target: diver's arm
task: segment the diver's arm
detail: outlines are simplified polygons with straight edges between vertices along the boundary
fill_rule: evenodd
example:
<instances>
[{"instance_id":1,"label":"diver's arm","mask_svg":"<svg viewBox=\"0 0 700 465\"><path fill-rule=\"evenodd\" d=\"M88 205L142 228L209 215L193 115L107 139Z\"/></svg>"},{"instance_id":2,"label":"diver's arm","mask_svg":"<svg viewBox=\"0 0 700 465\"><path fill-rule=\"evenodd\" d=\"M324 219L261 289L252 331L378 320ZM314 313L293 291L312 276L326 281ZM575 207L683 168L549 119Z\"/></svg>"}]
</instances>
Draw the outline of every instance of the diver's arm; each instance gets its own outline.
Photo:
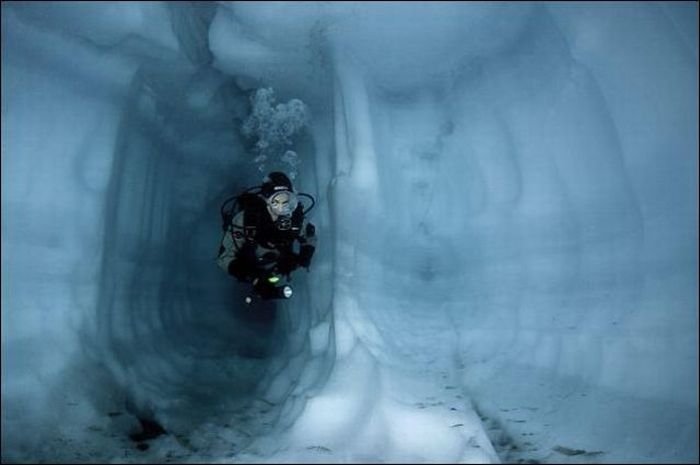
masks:
<instances>
[{"instance_id":1,"label":"diver's arm","mask_svg":"<svg viewBox=\"0 0 700 465\"><path fill-rule=\"evenodd\" d=\"M230 229L227 229L225 232L220 245L219 254L217 258L217 264L223 271L228 272L229 263L234 260L235 256L235 249L234 240Z\"/></svg>"},{"instance_id":2,"label":"diver's arm","mask_svg":"<svg viewBox=\"0 0 700 465\"><path fill-rule=\"evenodd\" d=\"M230 261L227 268L227 272L231 275L235 277L240 281L246 281L259 274L256 265L255 245L251 243L246 243L239 251L234 259Z\"/></svg>"},{"instance_id":3,"label":"diver's arm","mask_svg":"<svg viewBox=\"0 0 700 465\"><path fill-rule=\"evenodd\" d=\"M234 253L238 253L248 241L246 240L244 232L244 219L245 211L241 211L232 219L232 229L231 227L233 244Z\"/></svg>"},{"instance_id":4,"label":"diver's arm","mask_svg":"<svg viewBox=\"0 0 700 465\"><path fill-rule=\"evenodd\" d=\"M243 232L243 212L239 212L232 221L232 225L228 228L223 237L219 255L217 259L217 263L221 269L240 280L245 280L255 266L255 252L256 246L245 239Z\"/></svg>"},{"instance_id":5,"label":"diver's arm","mask_svg":"<svg viewBox=\"0 0 700 465\"><path fill-rule=\"evenodd\" d=\"M299 265L308 269L316 247L317 240L315 232L315 227L311 222L306 222L304 229L304 233L299 237L300 249L298 259Z\"/></svg>"}]
</instances>

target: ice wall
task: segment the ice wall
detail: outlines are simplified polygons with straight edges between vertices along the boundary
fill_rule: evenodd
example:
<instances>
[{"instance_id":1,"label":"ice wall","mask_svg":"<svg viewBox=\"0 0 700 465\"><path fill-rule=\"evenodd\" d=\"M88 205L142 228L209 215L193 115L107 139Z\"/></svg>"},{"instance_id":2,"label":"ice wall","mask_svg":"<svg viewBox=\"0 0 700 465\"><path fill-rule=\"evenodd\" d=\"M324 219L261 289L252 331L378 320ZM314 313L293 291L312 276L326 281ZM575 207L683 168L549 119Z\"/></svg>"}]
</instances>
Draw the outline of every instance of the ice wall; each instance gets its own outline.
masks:
<instances>
[{"instance_id":1,"label":"ice wall","mask_svg":"<svg viewBox=\"0 0 700 465\"><path fill-rule=\"evenodd\" d=\"M214 266L221 232L219 205L235 191L259 182L262 176L245 157L245 142L235 131L248 111L248 94L231 79L208 66L207 30L215 5L48 3L3 5L3 460L110 460L115 457L145 459L126 436L139 431L138 419L156 419L172 435L175 446L228 454L247 443L269 424L284 426L295 417L296 402L326 375L333 352L327 320L320 328L311 349L308 329L328 319L329 306L290 313L269 304L253 311L240 306L244 292ZM297 277L297 305L311 307L304 276ZM212 438L207 425L233 425L225 439ZM89 444L83 450L70 444ZM311 171L304 182L314 182Z\"/></svg>"},{"instance_id":2,"label":"ice wall","mask_svg":"<svg viewBox=\"0 0 700 465\"><path fill-rule=\"evenodd\" d=\"M697 4L319 3L236 2L188 4L3 3L2 250L3 282L3 458L58 457L70 446L43 441L57 436L47 425L66 417L93 430L58 423L59 432L121 452L120 441L97 437L96 429L128 433L137 417L155 417L179 438L177 447L223 458L244 448L247 457L316 460L323 449L344 452L335 460L495 460L483 431L487 430L503 461L567 459L551 450L564 445L591 460L697 461L697 151ZM242 291L213 265L219 234L218 205L234 190L259 181L235 128L246 114L249 91L271 85L283 97L301 97L311 108L314 125L302 148L301 189L320 197L314 220L323 233L312 274L300 276L294 301L250 315L238 306ZM423 396L454 401L453 389L461 401L445 414L423 409ZM445 426L447 419L470 425L465 435ZM129 414L107 418L104 413L121 409Z\"/></svg>"},{"instance_id":3,"label":"ice wall","mask_svg":"<svg viewBox=\"0 0 700 465\"><path fill-rule=\"evenodd\" d=\"M531 411L567 411L559 415L527 415L527 421L558 425L560 442L588 435L587 449L614 448L622 426L612 419L633 417L636 410L649 419L690 408L684 420L657 421L654 431L635 431L639 457L651 459L664 447L681 451L697 429L697 25L692 4L490 4L486 5L422 4L325 5L304 9L278 3L265 8L245 3L221 10L212 27L212 48L219 66L276 81L299 92L304 86L276 70L280 60L302 68L296 76L321 75L327 63L313 65L314 47L305 47L307 35L332 56L335 175L332 192L337 222L335 310L339 329L346 322L378 360L391 364L464 366L459 376L492 416L528 405ZM234 50L218 47L255 30L258 39ZM579 396L578 408L565 409L557 399ZM565 393L553 394L541 386L554 384ZM500 414L500 422L526 422ZM680 430L678 440L663 431Z\"/></svg>"}]
</instances>

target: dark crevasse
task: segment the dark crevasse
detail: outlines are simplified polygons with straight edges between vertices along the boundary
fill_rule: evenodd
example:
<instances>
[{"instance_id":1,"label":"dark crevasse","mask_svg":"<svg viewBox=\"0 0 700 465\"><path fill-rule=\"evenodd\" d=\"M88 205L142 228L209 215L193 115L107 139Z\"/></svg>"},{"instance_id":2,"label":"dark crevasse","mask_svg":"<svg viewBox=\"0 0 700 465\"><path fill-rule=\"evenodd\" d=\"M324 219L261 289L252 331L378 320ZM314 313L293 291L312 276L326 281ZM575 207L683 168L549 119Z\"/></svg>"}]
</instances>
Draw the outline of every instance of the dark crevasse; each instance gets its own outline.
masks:
<instances>
[{"instance_id":1,"label":"dark crevasse","mask_svg":"<svg viewBox=\"0 0 700 465\"><path fill-rule=\"evenodd\" d=\"M307 334L317 325L329 333L331 317L326 301L323 311L311 311L306 279L300 272L294 279L296 297L290 302L260 302L250 306L243 305L247 287L222 274L214 261L222 231L219 207L226 198L263 178L247 161L230 164L231 154L245 152L247 142L230 129L249 108L249 94L221 73L164 64L143 66L135 76L121 122L107 200L104 247L95 346L115 378L117 389L124 390L129 411L138 417L155 418L176 435L187 436L202 423L228 425L233 417L244 417L249 408L250 420L237 423L242 435L237 444L242 447L248 439L278 423L286 427L295 415L280 418L282 408L294 411L303 408L305 394L327 376L333 357L332 338L326 334L326 344L312 361Z\"/></svg>"}]
</instances>

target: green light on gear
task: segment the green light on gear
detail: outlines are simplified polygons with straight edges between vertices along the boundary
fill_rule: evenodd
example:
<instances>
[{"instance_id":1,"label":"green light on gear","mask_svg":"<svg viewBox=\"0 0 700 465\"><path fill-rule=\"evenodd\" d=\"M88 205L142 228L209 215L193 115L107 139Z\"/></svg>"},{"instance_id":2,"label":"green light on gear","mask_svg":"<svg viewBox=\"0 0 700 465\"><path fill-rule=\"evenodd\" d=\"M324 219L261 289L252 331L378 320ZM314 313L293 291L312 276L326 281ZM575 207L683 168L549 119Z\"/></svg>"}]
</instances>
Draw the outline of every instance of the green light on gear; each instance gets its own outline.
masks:
<instances>
[{"instance_id":1,"label":"green light on gear","mask_svg":"<svg viewBox=\"0 0 700 465\"><path fill-rule=\"evenodd\" d=\"M271 283L276 283L278 282L280 278L276 276L272 276L268 278L268 281Z\"/></svg>"}]
</instances>

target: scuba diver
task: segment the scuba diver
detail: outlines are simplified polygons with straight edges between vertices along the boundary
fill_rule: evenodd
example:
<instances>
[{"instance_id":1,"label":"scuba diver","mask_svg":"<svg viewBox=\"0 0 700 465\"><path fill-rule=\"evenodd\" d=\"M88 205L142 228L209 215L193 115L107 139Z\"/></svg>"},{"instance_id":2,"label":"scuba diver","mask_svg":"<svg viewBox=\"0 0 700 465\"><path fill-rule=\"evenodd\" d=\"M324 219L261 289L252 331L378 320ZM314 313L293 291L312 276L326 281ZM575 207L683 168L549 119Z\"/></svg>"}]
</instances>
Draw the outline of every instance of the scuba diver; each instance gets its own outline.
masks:
<instances>
[{"instance_id":1,"label":"scuba diver","mask_svg":"<svg viewBox=\"0 0 700 465\"><path fill-rule=\"evenodd\" d=\"M264 300L271 299L290 298L294 291L288 283L290 273L300 267L309 268L316 244L315 226L304 218L316 203L310 194L297 193L288 177L283 172L271 172L265 177L261 186L252 187L240 194L226 200L221 208L224 233L216 262L220 268L240 281L252 283L254 292ZM311 204L306 210L299 200L301 196L311 200ZM245 300L249 305L253 298L250 294Z\"/></svg>"}]
</instances>

